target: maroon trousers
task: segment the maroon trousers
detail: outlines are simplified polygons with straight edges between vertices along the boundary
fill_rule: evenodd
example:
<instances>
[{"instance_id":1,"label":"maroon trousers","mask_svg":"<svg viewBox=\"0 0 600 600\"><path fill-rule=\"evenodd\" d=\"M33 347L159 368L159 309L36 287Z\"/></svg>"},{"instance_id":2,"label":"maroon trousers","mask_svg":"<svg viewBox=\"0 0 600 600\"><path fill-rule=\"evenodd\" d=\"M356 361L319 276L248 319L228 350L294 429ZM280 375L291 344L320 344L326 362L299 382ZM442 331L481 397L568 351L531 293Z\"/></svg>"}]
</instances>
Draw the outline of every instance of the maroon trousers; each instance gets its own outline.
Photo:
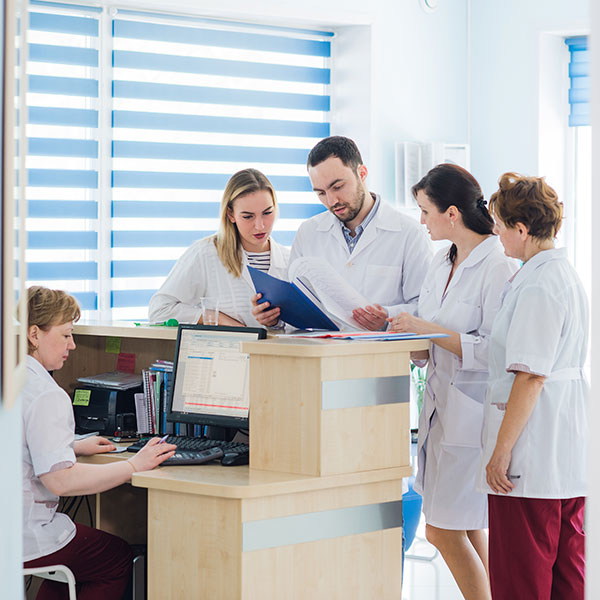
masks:
<instances>
[{"instance_id":1,"label":"maroon trousers","mask_svg":"<svg viewBox=\"0 0 600 600\"><path fill-rule=\"evenodd\" d=\"M23 563L25 568L62 564L70 568L76 578L77 596L78 600L121 600L130 577L133 557L129 545L119 537L76 523L76 535L65 547L49 555ZM48 580L44 580L39 590L36 600L68 600L68 588L66 584Z\"/></svg>"},{"instance_id":2,"label":"maroon trousers","mask_svg":"<svg viewBox=\"0 0 600 600\"><path fill-rule=\"evenodd\" d=\"M584 600L585 537L583 522L585 498L559 499L536 499L489 495L489 562L492 596L494 600Z\"/></svg>"}]
</instances>

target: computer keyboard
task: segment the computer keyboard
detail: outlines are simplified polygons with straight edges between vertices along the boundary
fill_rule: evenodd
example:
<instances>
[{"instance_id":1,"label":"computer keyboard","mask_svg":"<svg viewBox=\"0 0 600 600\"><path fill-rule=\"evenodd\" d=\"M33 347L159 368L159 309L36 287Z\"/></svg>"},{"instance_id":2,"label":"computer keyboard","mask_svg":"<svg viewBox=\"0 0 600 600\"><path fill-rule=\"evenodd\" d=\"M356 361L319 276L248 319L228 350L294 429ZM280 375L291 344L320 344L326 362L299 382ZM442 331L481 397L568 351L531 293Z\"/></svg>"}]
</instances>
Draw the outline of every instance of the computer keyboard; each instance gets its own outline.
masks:
<instances>
[{"instance_id":1,"label":"computer keyboard","mask_svg":"<svg viewBox=\"0 0 600 600\"><path fill-rule=\"evenodd\" d=\"M249 453L249 448L248 444L236 442L220 440L214 440L202 437L170 435L164 442L177 445L177 451L201 451L214 448L218 448L222 450L224 454L240 454ZM151 437L147 436L142 438L127 448L128 452L138 452L148 441Z\"/></svg>"},{"instance_id":2,"label":"computer keyboard","mask_svg":"<svg viewBox=\"0 0 600 600\"><path fill-rule=\"evenodd\" d=\"M181 451L177 450L173 456L161 463L161 465L167 466L182 465L191 465L202 464L213 460L220 459L224 456L223 450L219 448L210 448L210 449L198 451L191 451L187 450Z\"/></svg>"}]
</instances>

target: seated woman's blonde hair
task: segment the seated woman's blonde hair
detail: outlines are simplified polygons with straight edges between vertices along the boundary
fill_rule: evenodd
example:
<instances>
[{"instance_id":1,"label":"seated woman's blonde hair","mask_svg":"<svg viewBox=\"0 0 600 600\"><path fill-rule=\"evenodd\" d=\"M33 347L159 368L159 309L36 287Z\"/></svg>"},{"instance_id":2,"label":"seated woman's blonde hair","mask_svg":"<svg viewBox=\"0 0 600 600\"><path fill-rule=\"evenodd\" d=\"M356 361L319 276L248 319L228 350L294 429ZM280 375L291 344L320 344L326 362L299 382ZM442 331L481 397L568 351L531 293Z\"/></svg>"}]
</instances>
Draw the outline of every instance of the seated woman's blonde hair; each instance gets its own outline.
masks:
<instances>
[{"instance_id":1,"label":"seated woman's blonde hair","mask_svg":"<svg viewBox=\"0 0 600 600\"><path fill-rule=\"evenodd\" d=\"M499 189L490 197L489 210L503 222L506 227L514 228L518 222L526 226L530 235L540 240L546 240L555 238L562 224L563 212L563 205L558 200L558 196L554 189L547 184L544 177L528 177L513 172L509 172L502 175L499 180Z\"/></svg>"},{"instance_id":2,"label":"seated woman's blonde hair","mask_svg":"<svg viewBox=\"0 0 600 600\"><path fill-rule=\"evenodd\" d=\"M44 331L48 331L51 327L79 320L81 313L77 302L74 297L61 290L52 290L42 286L33 286L27 289L28 297L28 329L35 325ZM32 354L35 348L28 340L28 353Z\"/></svg>"}]
</instances>

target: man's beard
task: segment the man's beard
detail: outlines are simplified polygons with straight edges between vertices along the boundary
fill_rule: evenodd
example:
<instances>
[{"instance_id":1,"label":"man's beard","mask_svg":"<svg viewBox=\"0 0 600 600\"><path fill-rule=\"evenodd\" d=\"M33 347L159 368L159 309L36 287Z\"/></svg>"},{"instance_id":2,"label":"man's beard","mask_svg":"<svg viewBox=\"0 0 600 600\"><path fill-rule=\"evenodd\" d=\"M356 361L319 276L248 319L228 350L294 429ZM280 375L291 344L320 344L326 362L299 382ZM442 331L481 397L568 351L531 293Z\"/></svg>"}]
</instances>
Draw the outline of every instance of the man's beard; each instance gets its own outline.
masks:
<instances>
[{"instance_id":1,"label":"man's beard","mask_svg":"<svg viewBox=\"0 0 600 600\"><path fill-rule=\"evenodd\" d=\"M357 185L356 194L354 199L356 204L353 208L348 205L345 206L350 212L346 216L340 217L342 216L335 215L334 210L340 207L336 205L329 210L342 222L346 223L351 221L355 219L360 212L363 206L366 195L365 190L357 180Z\"/></svg>"}]
</instances>

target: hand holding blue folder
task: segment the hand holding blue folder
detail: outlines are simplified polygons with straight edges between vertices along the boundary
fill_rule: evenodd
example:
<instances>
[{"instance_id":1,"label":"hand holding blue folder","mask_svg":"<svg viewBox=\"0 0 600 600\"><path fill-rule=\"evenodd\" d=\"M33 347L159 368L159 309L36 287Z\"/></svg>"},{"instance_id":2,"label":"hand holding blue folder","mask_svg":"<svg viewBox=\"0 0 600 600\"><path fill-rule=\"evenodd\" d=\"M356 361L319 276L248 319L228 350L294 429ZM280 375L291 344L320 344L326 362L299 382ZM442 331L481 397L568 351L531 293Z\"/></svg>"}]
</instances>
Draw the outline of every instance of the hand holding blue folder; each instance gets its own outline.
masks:
<instances>
[{"instance_id":1,"label":"hand holding blue folder","mask_svg":"<svg viewBox=\"0 0 600 600\"><path fill-rule=\"evenodd\" d=\"M335 323L317 306L293 283L281 280L249 266L247 267L253 281L256 291L262 295L262 301L268 301L272 307L280 307L280 318L285 322L299 329L320 329L334 331L340 331Z\"/></svg>"}]
</instances>

